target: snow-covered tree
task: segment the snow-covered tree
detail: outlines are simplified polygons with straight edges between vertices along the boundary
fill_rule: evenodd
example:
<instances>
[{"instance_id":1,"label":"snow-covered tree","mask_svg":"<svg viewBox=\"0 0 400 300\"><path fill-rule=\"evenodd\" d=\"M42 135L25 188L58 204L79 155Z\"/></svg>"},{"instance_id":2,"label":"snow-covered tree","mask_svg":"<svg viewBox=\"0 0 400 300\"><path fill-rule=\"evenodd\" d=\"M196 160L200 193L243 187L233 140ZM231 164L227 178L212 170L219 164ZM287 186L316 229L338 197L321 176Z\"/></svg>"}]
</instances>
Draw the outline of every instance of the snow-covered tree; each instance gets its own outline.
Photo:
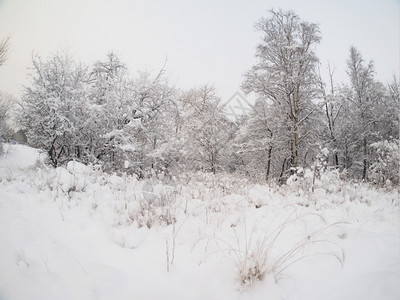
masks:
<instances>
[{"instance_id":1,"label":"snow-covered tree","mask_svg":"<svg viewBox=\"0 0 400 300\"><path fill-rule=\"evenodd\" d=\"M385 140L371 144L371 147L374 151L374 157L373 162L369 168L369 172L371 173L371 179L375 181L378 185L393 184L397 185L399 182L399 164L400 156L399 141L398 139L391 141Z\"/></svg>"},{"instance_id":2,"label":"snow-covered tree","mask_svg":"<svg viewBox=\"0 0 400 300\"><path fill-rule=\"evenodd\" d=\"M178 158L179 153L176 134L176 116L177 112L176 101L176 90L170 86L167 79L164 74L163 68L154 78L150 73L139 73L139 75L132 83L133 90L134 110L133 119L140 121L140 126L135 134L136 144L136 153L137 157L136 161L141 162L136 166L142 170L147 170L153 172L160 172L171 166Z\"/></svg>"},{"instance_id":3,"label":"snow-covered tree","mask_svg":"<svg viewBox=\"0 0 400 300\"><path fill-rule=\"evenodd\" d=\"M258 61L245 75L245 80L242 86L246 93L254 92L259 96L272 102L271 106L275 116L271 123L280 123L282 134L274 134L274 139L286 142L290 154L282 159L287 168L293 169L299 166L301 159L309 149L308 140L314 127L309 123L313 114L318 108L314 101L319 97L318 77L316 71L318 60L314 52L314 48L321 40L318 25L302 21L295 13L270 10L270 18L263 18L256 24L256 28L263 33L263 41L257 48L256 56Z\"/></svg>"},{"instance_id":4,"label":"snow-covered tree","mask_svg":"<svg viewBox=\"0 0 400 300\"><path fill-rule=\"evenodd\" d=\"M13 101L12 96L6 93L2 92L0 92L0 154L2 154L3 147L3 143L7 138L10 134L10 129L7 121L8 121L11 106Z\"/></svg>"},{"instance_id":5,"label":"snow-covered tree","mask_svg":"<svg viewBox=\"0 0 400 300\"><path fill-rule=\"evenodd\" d=\"M126 145L132 140L132 134L126 134L127 127L131 127L132 113L130 104L132 91L126 67L114 53L108 53L105 61L98 61L94 64L90 73L90 82L91 86L90 93L90 109L91 113L89 125L91 128L93 151L96 158L100 160L105 170L115 170L115 167L121 167L124 162L124 152L130 149Z\"/></svg>"},{"instance_id":6,"label":"snow-covered tree","mask_svg":"<svg viewBox=\"0 0 400 300\"><path fill-rule=\"evenodd\" d=\"M22 125L26 130L28 142L32 146L44 149L48 152L51 162L55 167L72 159L86 161L85 155L88 142L85 137L85 121L88 115L86 104L87 94L85 84L87 81L87 68L77 63L67 54L57 54L44 61L37 55L33 57L33 64L30 75L31 81L31 85L25 89L22 99L22 109L20 113L20 120Z\"/></svg>"},{"instance_id":7,"label":"snow-covered tree","mask_svg":"<svg viewBox=\"0 0 400 300\"><path fill-rule=\"evenodd\" d=\"M221 163L221 156L226 145L231 136L230 132L231 128L229 122L221 111L220 99L216 94L215 88L207 85L193 89L183 94L180 99L184 113L183 135L186 140L186 158L188 166L197 169L204 169L216 173L218 169L222 168Z\"/></svg>"},{"instance_id":8,"label":"snow-covered tree","mask_svg":"<svg viewBox=\"0 0 400 300\"><path fill-rule=\"evenodd\" d=\"M156 158L161 159L162 153L158 151L160 146L169 140L169 114L173 112L175 90L169 86L164 74L164 68L155 77L147 72L140 72L133 80L129 75L126 65L113 53L108 53L106 60L95 63L91 72L91 103L93 131L97 137L96 148L96 155L103 165L104 169L113 171L122 170L133 172L141 176L155 166ZM162 145L165 152L168 147Z\"/></svg>"},{"instance_id":9,"label":"snow-covered tree","mask_svg":"<svg viewBox=\"0 0 400 300\"><path fill-rule=\"evenodd\" d=\"M348 68L347 72L350 79L351 86L347 96L349 111L348 117L352 120L351 131L356 134L352 138L354 145L352 152L353 166L354 171L361 173L361 177L364 181L368 179L368 171L371 161L369 148L372 143L384 139L388 129L393 128L391 117L398 118L398 116L391 116L390 110L396 109L393 105L386 106L386 92L384 86L379 82L375 81L374 76L374 66L372 61L366 63L362 57L360 52L355 48L351 46L349 58L347 61Z\"/></svg>"},{"instance_id":10,"label":"snow-covered tree","mask_svg":"<svg viewBox=\"0 0 400 300\"><path fill-rule=\"evenodd\" d=\"M334 70L329 64L328 66L329 82L327 87L320 76L320 88L324 102L324 118L326 121L326 143L321 136L322 143L326 144L331 151L332 155L330 160L332 166L339 169L339 137L341 134L343 122L340 118L343 112L343 100L344 98L340 92L340 91L335 85L333 75L334 77Z\"/></svg>"},{"instance_id":11,"label":"snow-covered tree","mask_svg":"<svg viewBox=\"0 0 400 300\"><path fill-rule=\"evenodd\" d=\"M393 75L392 81L388 83L385 88L382 84L381 88L385 96L381 98L380 109L380 115L382 122L376 123L376 124L380 125L379 134L382 139L392 140L393 139L399 139L399 135L400 101L400 82L397 77Z\"/></svg>"},{"instance_id":12,"label":"snow-covered tree","mask_svg":"<svg viewBox=\"0 0 400 300\"><path fill-rule=\"evenodd\" d=\"M388 89L390 98L397 107L400 103L400 82L396 75L393 75L393 79L392 80L388 85Z\"/></svg>"},{"instance_id":13,"label":"snow-covered tree","mask_svg":"<svg viewBox=\"0 0 400 300\"><path fill-rule=\"evenodd\" d=\"M271 170L276 166L272 166L272 154L281 155L283 148L274 137L274 132L277 133L278 129L276 125L272 122L273 118L271 115L270 105L263 99L258 99L252 109L249 115L241 126L235 138L235 152L241 159L241 165L247 175L254 177L261 173L266 180L270 178Z\"/></svg>"}]
</instances>

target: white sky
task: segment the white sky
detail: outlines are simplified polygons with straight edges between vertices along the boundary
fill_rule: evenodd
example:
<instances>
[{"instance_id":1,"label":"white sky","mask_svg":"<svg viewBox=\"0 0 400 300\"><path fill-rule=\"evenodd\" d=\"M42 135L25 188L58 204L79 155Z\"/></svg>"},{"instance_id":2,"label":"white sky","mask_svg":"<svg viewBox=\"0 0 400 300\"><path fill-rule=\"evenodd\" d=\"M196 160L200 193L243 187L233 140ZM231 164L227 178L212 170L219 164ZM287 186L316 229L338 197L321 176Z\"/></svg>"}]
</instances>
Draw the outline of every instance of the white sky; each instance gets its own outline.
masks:
<instances>
[{"instance_id":1,"label":"white sky","mask_svg":"<svg viewBox=\"0 0 400 300\"><path fill-rule=\"evenodd\" d=\"M45 57L60 50L67 49L77 58L88 64L103 58L108 51L113 50L126 62L131 73L142 70L157 72L163 66L166 56L168 60L166 68L177 87L187 88L206 83L215 84L224 100L240 89L243 73L250 68L254 62L255 48L261 37L254 29L254 24L272 8L293 9L303 20L319 24L323 39L316 52L324 66L329 61L337 67L336 76L337 81L346 81L346 61L351 44L356 46L366 60L374 59L378 79L384 82L389 81L394 73L399 74L399 30L400 0L247 0L217 0L185 0L152 0L146 1L128 0L0 0L0 38L11 36L12 49L9 59L0 70L0 89L18 96L22 93L22 85L27 84L27 68L31 63L32 50Z\"/></svg>"}]
</instances>

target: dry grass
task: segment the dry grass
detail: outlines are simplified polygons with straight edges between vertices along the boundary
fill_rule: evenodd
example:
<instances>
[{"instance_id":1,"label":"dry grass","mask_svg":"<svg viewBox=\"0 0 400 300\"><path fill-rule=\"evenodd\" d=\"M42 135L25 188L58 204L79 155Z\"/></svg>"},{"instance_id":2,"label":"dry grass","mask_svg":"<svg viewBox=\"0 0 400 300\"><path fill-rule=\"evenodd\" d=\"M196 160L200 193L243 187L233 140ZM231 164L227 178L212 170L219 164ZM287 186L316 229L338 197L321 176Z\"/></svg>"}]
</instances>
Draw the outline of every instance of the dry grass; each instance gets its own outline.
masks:
<instances>
[{"instance_id":1,"label":"dry grass","mask_svg":"<svg viewBox=\"0 0 400 300\"><path fill-rule=\"evenodd\" d=\"M267 276L272 277L276 282L279 277L288 267L301 260L310 257L318 255L328 255L334 257L343 267L344 259L344 251L338 244L323 237L323 234L329 229L341 223L336 223L328 225L325 220L321 215L312 213L300 215L300 216L293 212L285 218L283 222L274 225L276 220L277 216L270 223L262 237L253 230L248 235L246 223L244 221L244 230L241 236L238 232L238 228L232 226L236 239L236 243L232 244L224 239L216 237L205 237L209 242L213 242L218 249L206 256L217 253L224 253L234 260L238 273L238 278L240 282L241 286L251 286L256 282L264 280ZM306 219L311 217L319 219L322 225L317 229L307 232L302 235L289 245L281 245L284 238L284 234L290 233L290 229L295 229L296 224L301 223L306 224ZM322 245L325 250L321 250L317 245Z\"/></svg>"}]
</instances>

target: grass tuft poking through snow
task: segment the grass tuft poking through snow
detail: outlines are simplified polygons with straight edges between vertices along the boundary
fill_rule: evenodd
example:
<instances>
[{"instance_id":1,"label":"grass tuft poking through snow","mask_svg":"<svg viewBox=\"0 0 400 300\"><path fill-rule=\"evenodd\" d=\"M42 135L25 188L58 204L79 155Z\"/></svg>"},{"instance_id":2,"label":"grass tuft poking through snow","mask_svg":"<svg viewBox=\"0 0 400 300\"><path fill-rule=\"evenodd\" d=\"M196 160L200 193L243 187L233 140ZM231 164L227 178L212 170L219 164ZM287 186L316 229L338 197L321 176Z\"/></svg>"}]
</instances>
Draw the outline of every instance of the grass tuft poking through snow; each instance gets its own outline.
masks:
<instances>
[{"instance_id":1,"label":"grass tuft poking through snow","mask_svg":"<svg viewBox=\"0 0 400 300\"><path fill-rule=\"evenodd\" d=\"M343 225L342 221L328 225L325 220L320 214L314 213L299 214L294 211L285 217L281 223L275 224L276 219L281 219L276 216L264 231L264 235L260 235L254 227L249 235L245 220L243 224L242 236L239 232L237 225L231 226L235 236L236 243L233 244L222 238L218 237L207 237L199 240L198 242L204 239L208 242L213 242L216 246L217 250L209 254L221 253L225 253L234 260L236 267L240 284L243 287L252 287L256 282L263 281L266 277L273 278L276 283L281 275L289 266L303 259L318 255L327 255L336 259L342 268L344 263L345 257L344 249L335 242L323 237L323 234L338 225ZM307 224L308 218L313 218L319 220L321 224L313 225L313 230L300 233L294 237L287 239L286 232L296 231L298 223ZM280 239L290 241L285 244L280 243Z\"/></svg>"}]
</instances>

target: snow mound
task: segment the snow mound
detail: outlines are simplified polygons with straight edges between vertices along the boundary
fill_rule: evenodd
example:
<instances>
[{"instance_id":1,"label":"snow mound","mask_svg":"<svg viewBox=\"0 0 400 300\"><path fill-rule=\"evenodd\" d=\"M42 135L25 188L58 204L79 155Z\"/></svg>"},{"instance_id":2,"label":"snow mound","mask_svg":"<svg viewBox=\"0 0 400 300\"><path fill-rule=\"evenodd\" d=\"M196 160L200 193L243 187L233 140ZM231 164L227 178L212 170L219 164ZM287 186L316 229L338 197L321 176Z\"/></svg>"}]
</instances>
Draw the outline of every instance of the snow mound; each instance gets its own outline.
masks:
<instances>
[{"instance_id":1,"label":"snow mound","mask_svg":"<svg viewBox=\"0 0 400 300\"><path fill-rule=\"evenodd\" d=\"M0 158L0 168L19 169L24 169L33 168L39 161L43 159L40 151L36 149L23 145L4 144L3 146L4 154Z\"/></svg>"}]
</instances>

